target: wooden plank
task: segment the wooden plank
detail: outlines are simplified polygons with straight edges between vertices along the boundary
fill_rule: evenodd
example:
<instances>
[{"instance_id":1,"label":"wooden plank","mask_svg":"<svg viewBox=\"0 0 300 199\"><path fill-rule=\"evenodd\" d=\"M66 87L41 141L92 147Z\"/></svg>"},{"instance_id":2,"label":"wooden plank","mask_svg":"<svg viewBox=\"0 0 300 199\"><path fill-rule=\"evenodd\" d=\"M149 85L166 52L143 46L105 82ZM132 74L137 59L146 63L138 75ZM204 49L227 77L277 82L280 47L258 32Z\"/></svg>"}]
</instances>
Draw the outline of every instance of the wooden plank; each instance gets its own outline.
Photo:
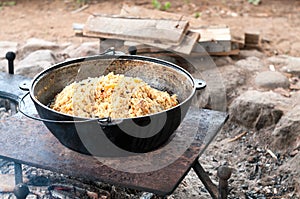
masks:
<instances>
[{"instance_id":1,"label":"wooden plank","mask_svg":"<svg viewBox=\"0 0 300 199\"><path fill-rule=\"evenodd\" d=\"M216 56L226 56L233 55L237 55L241 52L240 51L239 49L233 49L227 52L210 52L209 55Z\"/></svg>"},{"instance_id":2,"label":"wooden plank","mask_svg":"<svg viewBox=\"0 0 300 199\"><path fill-rule=\"evenodd\" d=\"M261 50L261 41L260 34L257 32L246 32L245 34L244 41L245 45L244 46L245 49L256 49Z\"/></svg>"},{"instance_id":3,"label":"wooden plank","mask_svg":"<svg viewBox=\"0 0 300 199\"><path fill-rule=\"evenodd\" d=\"M75 36L79 36L82 37L83 36L83 32L84 24L74 23L72 25L73 30L75 34Z\"/></svg>"},{"instance_id":4,"label":"wooden plank","mask_svg":"<svg viewBox=\"0 0 300 199\"><path fill-rule=\"evenodd\" d=\"M143 44L137 42L135 42L125 41L124 45L129 46L135 46L139 48L148 49L151 51L156 51L154 50L150 50L152 49L143 45L144 44L150 46L168 51L176 52L178 53L187 54L187 55L191 53L194 47L199 39L200 35L198 33L188 32L183 39L183 40L180 45L175 45L168 43L161 44L148 42L144 42Z\"/></svg>"},{"instance_id":5,"label":"wooden plank","mask_svg":"<svg viewBox=\"0 0 300 199\"><path fill-rule=\"evenodd\" d=\"M193 52L201 53L202 52L216 53L217 52L227 52L231 51L231 41L207 41L203 42L199 42L199 45L196 45L194 49L193 48Z\"/></svg>"},{"instance_id":6,"label":"wooden plank","mask_svg":"<svg viewBox=\"0 0 300 199\"><path fill-rule=\"evenodd\" d=\"M169 43L180 44L184 36L187 31L188 25L188 21L168 20L142 19L121 17L109 16L96 16L90 15L83 29L83 34L84 36L114 39L145 42L165 43L165 42Z\"/></svg>"},{"instance_id":7,"label":"wooden plank","mask_svg":"<svg viewBox=\"0 0 300 199\"><path fill-rule=\"evenodd\" d=\"M145 8L136 6L131 6L124 4L121 11L120 15L125 16L139 17L141 18L146 17L150 17L154 19L167 19L188 20L190 25L189 31L200 34L199 43L198 47L195 47L196 51L200 51L199 53L207 52L210 54L215 54L219 53L221 54L232 53L236 54L237 50L231 48L231 37L230 28L226 25L221 24L212 26L213 25L206 25L205 27L205 22L198 19L193 18L172 13L155 10Z\"/></svg>"},{"instance_id":8,"label":"wooden plank","mask_svg":"<svg viewBox=\"0 0 300 199\"><path fill-rule=\"evenodd\" d=\"M246 32L245 35L245 45L251 44L252 45L259 45L260 43L260 34L256 32Z\"/></svg>"},{"instance_id":9,"label":"wooden plank","mask_svg":"<svg viewBox=\"0 0 300 199\"><path fill-rule=\"evenodd\" d=\"M200 34L201 36L199 40L199 42L216 41L230 41L231 39L231 35L229 27L222 25L219 25L215 26L205 26L195 29L190 29L191 32L195 32Z\"/></svg>"},{"instance_id":10,"label":"wooden plank","mask_svg":"<svg viewBox=\"0 0 300 199\"><path fill-rule=\"evenodd\" d=\"M125 46L129 47L130 46L135 46L139 48L141 50L142 48L144 53L146 51L149 52L157 51L160 49L153 49L153 47L157 48L161 48L161 49L173 51L179 53L186 54L190 54L195 45L198 41L200 37L200 34L188 31L187 33L180 44L181 45L175 45L171 43L159 44L155 43L147 42L140 43L135 41L125 41L123 42ZM115 47L117 49L119 49L121 40L109 39L105 40L105 45L100 45L100 52L101 52L109 47L108 45L110 45L110 47ZM84 37L83 33L83 29L84 25L82 24L73 24L73 29L76 36ZM115 45L117 41L118 45L116 46ZM104 46L104 48L101 47Z\"/></svg>"}]
</instances>

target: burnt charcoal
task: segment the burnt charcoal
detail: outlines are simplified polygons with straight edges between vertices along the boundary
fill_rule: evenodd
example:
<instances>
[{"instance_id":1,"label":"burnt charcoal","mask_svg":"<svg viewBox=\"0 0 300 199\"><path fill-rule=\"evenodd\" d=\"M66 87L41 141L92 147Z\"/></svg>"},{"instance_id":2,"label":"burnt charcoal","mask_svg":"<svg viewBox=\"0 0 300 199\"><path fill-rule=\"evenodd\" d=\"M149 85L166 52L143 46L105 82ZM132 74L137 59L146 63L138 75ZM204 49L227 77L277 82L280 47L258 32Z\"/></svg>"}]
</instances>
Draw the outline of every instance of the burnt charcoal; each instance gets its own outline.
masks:
<instances>
[{"instance_id":1,"label":"burnt charcoal","mask_svg":"<svg viewBox=\"0 0 300 199\"><path fill-rule=\"evenodd\" d=\"M247 184L243 184L242 186L241 184L241 188L244 190L248 190L249 186Z\"/></svg>"},{"instance_id":2,"label":"burnt charcoal","mask_svg":"<svg viewBox=\"0 0 300 199\"><path fill-rule=\"evenodd\" d=\"M40 186L48 186L50 185L50 181L48 177L44 176L34 176L30 178L29 179L28 185L29 183L29 185Z\"/></svg>"}]
</instances>

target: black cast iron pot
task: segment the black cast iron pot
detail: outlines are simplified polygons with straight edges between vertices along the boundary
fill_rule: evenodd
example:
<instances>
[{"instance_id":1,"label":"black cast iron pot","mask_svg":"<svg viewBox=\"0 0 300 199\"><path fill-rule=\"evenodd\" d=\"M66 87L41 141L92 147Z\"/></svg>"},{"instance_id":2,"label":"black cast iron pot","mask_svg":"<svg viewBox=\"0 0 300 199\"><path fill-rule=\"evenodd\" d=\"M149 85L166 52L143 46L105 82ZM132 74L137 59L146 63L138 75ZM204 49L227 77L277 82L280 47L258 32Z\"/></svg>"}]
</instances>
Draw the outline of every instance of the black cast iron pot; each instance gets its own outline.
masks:
<instances>
[{"instance_id":1,"label":"black cast iron pot","mask_svg":"<svg viewBox=\"0 0 300 199\"><path fill-rule=\"evenodd\" d=\"M90 57L80 58L57 64L39 73L32 81L29 90L30 96L36 108L40 118L55 137L65 146L71 149L84 154L99 156L122 156L134 153L145 153L157 149L165 144L180 124L189 109L192 99L196 91L205 87L205 82L201 80L195 79L186 71L177 65L158 59L147 57L131 55L100 55ZM112 71L116 74L123 74L127 76L136 77L140 78L151 86L157 89L169 92L171 94L177 94L179 104L173 108L154 114L140 117L123 119L99 118L86 118L76 117L58 112L49 108L49 104L61 90L74 81L80 81L89 77L97 77L107 74Z\"/></svg>"}]
</instances>

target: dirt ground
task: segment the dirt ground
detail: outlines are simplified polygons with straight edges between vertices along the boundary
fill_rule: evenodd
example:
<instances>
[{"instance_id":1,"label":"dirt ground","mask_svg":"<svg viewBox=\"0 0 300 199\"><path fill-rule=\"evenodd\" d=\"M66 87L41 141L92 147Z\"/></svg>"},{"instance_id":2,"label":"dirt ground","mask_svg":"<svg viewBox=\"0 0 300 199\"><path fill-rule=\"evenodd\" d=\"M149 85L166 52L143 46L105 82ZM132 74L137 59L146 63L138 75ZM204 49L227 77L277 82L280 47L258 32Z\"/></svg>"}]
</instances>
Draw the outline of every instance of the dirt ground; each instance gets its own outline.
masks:
<instances>
[{"instance_id":1,"label":"dirt ground","mask_svg":"<svg viewBox=\"0 0 300 199\"><path fill-rule=\"evenodd\" d=\"M180 1L170 0L171 6L168 12L174 12L195 18L195 15L201 16L198 18L199 24L207 25L226 24L231 28L231 32L234 39L242 40L245 32L259 32L264 42L264 51L270 55L277 54L289 54L295 56L300 55L300 0L261 0L258 6L250 4L248 0L224 0L220 1L212 0L184 0ZM5 6L3 2L12 2L5 0L1 0L2 4L0 11L1 16L0 21L0 41L13 41L23 43L28 39L34 37L56 42L61 43L67 42L78 43L88 40L89 41L94 39L83 39L75 36L72 27L72 23L84 23L89 15L93 13L112 14L118 14L123 4L123 3L132 4L154 9L151 0L117 1L117 0L106 1L102 0L94 1L90 1L88 8L79 12L75 12L81 5L74 0L49 0L45 1L31 0L16 0L14 6ZM158 1L162 3L167 1Z\"/></svg>"}]
</instances>

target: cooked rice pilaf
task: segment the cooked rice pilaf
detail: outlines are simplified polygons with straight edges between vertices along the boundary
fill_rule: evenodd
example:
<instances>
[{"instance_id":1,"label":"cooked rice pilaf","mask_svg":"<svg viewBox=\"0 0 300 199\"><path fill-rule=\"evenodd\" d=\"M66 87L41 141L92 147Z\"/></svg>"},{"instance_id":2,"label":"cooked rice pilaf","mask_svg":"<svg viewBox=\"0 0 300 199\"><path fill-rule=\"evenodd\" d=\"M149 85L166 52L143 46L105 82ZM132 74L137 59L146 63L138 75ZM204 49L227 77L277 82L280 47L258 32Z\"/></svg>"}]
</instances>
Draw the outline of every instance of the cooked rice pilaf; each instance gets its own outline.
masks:
<instances>
[{"instance_id":1,"label":"cooked rice pilaf","mask_svg":"<svg viewBox=\"0 0 300 199\"><path fill-rule=\"evenodd\" d=\"M97 118L107 117L116 118L128 118L141 116L159 112L166 110L177 105L178 103L176 95L170 95L166 92L160 91L151 87L146 83L140 79L117 74L109 73L108 75L95 78L89 78L79 82L75 82L67 86L58 94L56 96L50 107L56 111L80 117Z\"/></svg>"}]
</instances>

